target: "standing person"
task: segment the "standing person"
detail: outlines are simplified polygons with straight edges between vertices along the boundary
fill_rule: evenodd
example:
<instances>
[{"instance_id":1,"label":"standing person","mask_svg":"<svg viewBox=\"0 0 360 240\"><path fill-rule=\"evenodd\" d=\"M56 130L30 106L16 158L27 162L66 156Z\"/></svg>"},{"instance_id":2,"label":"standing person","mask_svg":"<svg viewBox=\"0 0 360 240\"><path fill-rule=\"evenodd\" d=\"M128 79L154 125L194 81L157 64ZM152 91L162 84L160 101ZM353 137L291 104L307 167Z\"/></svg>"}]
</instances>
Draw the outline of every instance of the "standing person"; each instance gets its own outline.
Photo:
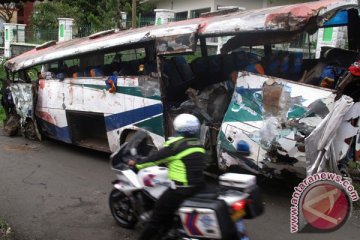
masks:
<instances>
[{"instance_id":1,"label":"standing person","mask_svg":"<svg viewBox=\"0 0 360 240\"><path fill-rule=\"evenodd\" d=\"M163 193L157 202L150 220L138 239L143 240L160 239L160 236L165 234L170 229L173 222L174 213L185 199L196 193L204 187L204 177L203 172L206 156L205 151L198 138L200 127L199 121L194 115L188 114L179 114L174 120L174 128L177 136L165 142L163 148L138 162L130 160L128 164L140 169L160 164L167 164L169 177L175 184L175 188L170 188Z\"/></svg>"}]
</instances>

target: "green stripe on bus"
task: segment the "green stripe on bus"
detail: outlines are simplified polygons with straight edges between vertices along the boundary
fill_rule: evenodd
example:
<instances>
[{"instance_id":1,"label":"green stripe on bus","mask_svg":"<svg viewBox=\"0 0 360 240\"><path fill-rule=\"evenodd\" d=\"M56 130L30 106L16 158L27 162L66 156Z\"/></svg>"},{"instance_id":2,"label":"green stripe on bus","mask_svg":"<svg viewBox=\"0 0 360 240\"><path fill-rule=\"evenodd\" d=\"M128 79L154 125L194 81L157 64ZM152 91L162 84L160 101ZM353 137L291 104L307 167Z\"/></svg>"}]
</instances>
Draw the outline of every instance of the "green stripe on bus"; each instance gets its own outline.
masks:
<instances>
[{"instance_id":1,"label":"green stripe on bus","mask_svg":"<svg viewBox=\"0 0 360 240\"><path fill-rule=\"evenodd\" d=\"M161 98L161 97L156 95L152 96L143 96L142 92L141 91L138 87L132 87L118 86L116 92L118 93L125 94L133 96L142 97L151 99L156 100L160 100ZM96 89L102 90L106 90L106 86L104 85L85 84L77 84L75 83L74 85L82 86L84 87Z\"/></svg>"},{"instance_id":2,"label":"green stripe on bus","mask_svg":"<svg viewBox=\"0 0 360 240\"><path fill-rule=\"evenodd\" d=\"M151 132L160 136L164 136L163 121L163 115L161 115L139 122L134 125L140 128L146 129L146 130Z\"/></svg>"}]
</instances>

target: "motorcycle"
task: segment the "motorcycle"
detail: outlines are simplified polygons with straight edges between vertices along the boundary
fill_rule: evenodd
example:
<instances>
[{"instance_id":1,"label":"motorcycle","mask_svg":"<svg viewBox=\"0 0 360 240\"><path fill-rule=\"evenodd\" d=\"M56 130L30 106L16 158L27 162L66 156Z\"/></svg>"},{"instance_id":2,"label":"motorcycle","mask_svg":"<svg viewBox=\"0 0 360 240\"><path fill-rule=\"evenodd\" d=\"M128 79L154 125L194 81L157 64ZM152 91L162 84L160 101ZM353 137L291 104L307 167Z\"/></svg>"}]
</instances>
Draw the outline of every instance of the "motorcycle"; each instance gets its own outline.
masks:
<instances>
[{"instance_id":1,"label":"motorcycle","mask_svg":"<svg viewBox=\"0 0 360 240\"><path fill-rule=\"evenodd\" d=\"M253 175L230 173L225 173L219 177L219 184L216 188L206 189L184 201L179 208L175 215L173 228L163 236L163 239L238 239L246 240L249 239L242 219L253 218L259 215L263 212L263 208L261 196L259 189L256 184L256 179ZM160 166L148 167L137 172L134 168L130 168L127 163L131 159L137 159L148 155L154 148L147 143L147 134L142 131L137 131L128 142L122 145L110 156L111 168L115 171L117 178L113 183L113 188L109 197L109 204L112 215L118 224L124 228L133 228L138 222L145 223L149 220L153 208L157 200L167 188L174 188L175 184L168 177L168 171L166 167Z\"/></svg>"}]
</instances>

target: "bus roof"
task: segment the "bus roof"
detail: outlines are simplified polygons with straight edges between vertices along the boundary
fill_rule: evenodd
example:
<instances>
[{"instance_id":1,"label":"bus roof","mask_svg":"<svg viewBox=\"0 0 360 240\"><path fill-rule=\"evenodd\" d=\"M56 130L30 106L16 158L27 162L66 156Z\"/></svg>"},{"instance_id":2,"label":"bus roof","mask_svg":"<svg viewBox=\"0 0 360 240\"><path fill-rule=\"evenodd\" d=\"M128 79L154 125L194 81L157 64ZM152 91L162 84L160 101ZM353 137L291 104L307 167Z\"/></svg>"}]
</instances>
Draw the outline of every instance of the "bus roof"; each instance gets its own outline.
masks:
<instances>
[{"instance_id":1,"label":"bus roof","mask_svg":"<svg viewBox=\"0 0 360 240\"><path fill-rule=\"evenodd\" d=\"M331 18L337 11L349 8L359 7L358 0L323 0L319 1L245 11L234 11L216 12L203 15L199 18L165 24L160 26L150 26L122 31L96 36L92 36L74 39L64 42L59 42L55 44L31 50L9 60L5 63L5 67L12 72L31 67L36 65L87 53L138 43L155 40L157 48L158 54L177 53L190 51L194 49L196 42L196 37L210 37L246 34L243 36L248 36L252 33L269 34L289 32L296 32L310 26L320 27L326 19ZM171 43L179 43L179 39L181 44L174 44L170 47L164 49L163 45Z\"/></svg>"}]
</instances>

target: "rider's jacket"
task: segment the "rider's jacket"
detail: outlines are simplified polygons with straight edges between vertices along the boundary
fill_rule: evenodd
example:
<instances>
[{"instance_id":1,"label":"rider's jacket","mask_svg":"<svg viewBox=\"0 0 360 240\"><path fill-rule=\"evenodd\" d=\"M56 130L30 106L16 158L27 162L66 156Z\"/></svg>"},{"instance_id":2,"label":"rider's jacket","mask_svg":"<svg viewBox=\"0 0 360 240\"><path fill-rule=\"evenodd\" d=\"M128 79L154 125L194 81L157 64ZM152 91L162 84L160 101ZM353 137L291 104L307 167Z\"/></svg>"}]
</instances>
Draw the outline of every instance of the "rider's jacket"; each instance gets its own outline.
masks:
<instances>
[{"instance_id":1,"label":"rider's jacket","mask_svg":"<svg viewBox=\"0 0 360 240\"><path fill-rule=\"evenodd\" d=\"M161 164L166 164L168 168L169 174L169 178L174 181L178 185L189 186L193 186L202 185L204 181L203 171L206 159L205 150L198 139L194 138L175 137L165 142L163 148L151 154L146 158L139 160L136 165L137 168L140 169Z\"/></svg>"}]
</instances>

